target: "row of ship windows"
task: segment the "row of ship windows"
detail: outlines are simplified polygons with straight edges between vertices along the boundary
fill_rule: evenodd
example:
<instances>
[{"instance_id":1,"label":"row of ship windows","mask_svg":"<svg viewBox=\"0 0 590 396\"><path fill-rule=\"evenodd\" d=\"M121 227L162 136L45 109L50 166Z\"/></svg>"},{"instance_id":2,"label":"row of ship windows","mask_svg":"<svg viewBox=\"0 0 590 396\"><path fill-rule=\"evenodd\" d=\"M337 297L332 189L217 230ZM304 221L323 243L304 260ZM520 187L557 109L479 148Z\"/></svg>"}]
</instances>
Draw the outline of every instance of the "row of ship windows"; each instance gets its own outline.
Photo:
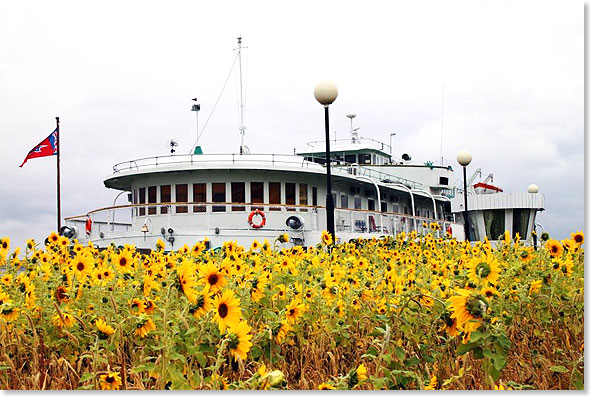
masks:
<instances>
[{"instance_id":1,"label":"row of ship windows","mask_svg":"<svg viewBox=\"0 0 590 396\"><path fill-rule=\"evenodd\" d=\"M388 163L387 158L379 155L371 154L358 154L358 156L354 154L336 154L332 153L330 157L332 162L343 162L351 164L356 163L361 165L368 164L375 164L380 165ZM305 159L308 161L317 162L315 163L325 164L326 160L325 157L306 156Z\"/></svg>"},{"instance_id":2,"label":"row of ship windows","mask_svg":"<svg viewBox=\"0 0 590 396\"><path fill-rule=\"evenodd\" d=\"M228 202L241 204L242 203L276 205L286 204L284 205L318 206L318 191L316 186L311 186L311 193L309 198L309 187L307 183L271 182L249 182L247 186L246 182L220 182L218 183L201 183L151 186L138 188L133 190L133 204L152 204L174 202L182 203L190 201L188 196L192 196L192 202L197 203L215 202L224 203ZM370 198L366 199L367 205L363 209L363 199L359 196L340 195L340 200L337 193L333 195L335 206L342 209L361 209L376 210L376 201ZM147 208L141 207L136 210L136 214L140 216L147 214L168 214L169 206L152 206ZM398 203L389 203L382 199L380 210L387 213L389 208L393 213L401 213ZM189 205L175 205L173 209L175 213L189 213ZM432 212L428 209L416 208L416 216L430 217ZM193 213L206 211L205 205L191 205ZM212 212L225 212L227 207L220 205L213 205ZM245 206L233 206L231 211L245 211ZM410 214L408 206L403 206L403 214ZM389 196L394 202L398 202L398 196ZM360 195L360 188L353 192ZM268 210L280 210L280 208L272 208ZM281 196L284 187L284 198ZM250 199L246 201L246 194ZM306 212L305 208L299 209ZM232 199L228 201L228 195Z\"/></svg>"}]
</instances>

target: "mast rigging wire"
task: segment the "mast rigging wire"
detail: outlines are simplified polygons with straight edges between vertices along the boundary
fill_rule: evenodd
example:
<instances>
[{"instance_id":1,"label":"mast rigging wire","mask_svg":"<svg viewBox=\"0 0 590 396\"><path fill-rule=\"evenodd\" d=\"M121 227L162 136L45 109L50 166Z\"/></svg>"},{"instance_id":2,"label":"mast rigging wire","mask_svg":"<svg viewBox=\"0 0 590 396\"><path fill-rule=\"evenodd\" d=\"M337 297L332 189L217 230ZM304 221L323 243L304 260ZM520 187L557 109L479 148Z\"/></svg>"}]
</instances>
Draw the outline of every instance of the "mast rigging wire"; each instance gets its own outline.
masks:
<instances>
[{"instance_id":1,"label":"mast rigging wire","mask_svg":"<svg viewBox=\"0 0 590 396\"><path fill-rule=\"evenodd\" d=\"M204 132L217 106L232 73L235 66L235 64L238 58L238 54L236 56L221 91L206 122L201 131L197 136L197 140L193 145L189 154L192 154L195 147L198 141Z\"/></svg>"}]
</instances>

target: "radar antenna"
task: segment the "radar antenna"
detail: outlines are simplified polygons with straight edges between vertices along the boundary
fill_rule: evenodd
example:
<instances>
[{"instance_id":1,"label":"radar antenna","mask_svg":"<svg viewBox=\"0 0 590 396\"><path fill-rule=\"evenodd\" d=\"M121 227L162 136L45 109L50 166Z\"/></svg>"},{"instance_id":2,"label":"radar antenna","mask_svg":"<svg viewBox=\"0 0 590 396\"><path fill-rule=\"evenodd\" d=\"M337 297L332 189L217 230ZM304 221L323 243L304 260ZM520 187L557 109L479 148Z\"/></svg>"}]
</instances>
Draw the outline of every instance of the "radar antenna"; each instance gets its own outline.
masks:
<instances>
[{"instance_id":1,"label":"radar antenna","mask_svg":"<svg viewBox=\"0 0 590 396\"><path fill-rule=\"evenodd\" d=\"M346 117L350 119L351 125L351 131L350 129L351 135L352 143L360 143L360 138L357 131L361 128L359 127L353 129L353 120L356 116L356 114L347 114Z\"/></svg>"}]
</instances>

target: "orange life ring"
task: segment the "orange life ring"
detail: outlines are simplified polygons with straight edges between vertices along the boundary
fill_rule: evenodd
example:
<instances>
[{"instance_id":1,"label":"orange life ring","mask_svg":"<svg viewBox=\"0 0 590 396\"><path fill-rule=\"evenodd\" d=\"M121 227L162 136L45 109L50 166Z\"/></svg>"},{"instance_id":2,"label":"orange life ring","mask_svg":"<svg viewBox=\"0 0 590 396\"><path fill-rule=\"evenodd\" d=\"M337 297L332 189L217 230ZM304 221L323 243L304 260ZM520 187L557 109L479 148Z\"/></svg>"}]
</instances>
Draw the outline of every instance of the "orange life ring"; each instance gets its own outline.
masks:
<instances>
[{"instance_id":1,"label":"orange life ring","mask_svg":"<svg viewBox=\"0 0 590 396\"><path fill-rule=\"evenodd\" d=\"M88 217L85 224L86 235L89 236L91 233L92 224L92 220Z\"/></svg>"},{"instance_id":2,"label":"orange life ring","mask_svg":"<svg viewBox=\"0 0 590 396\"><path fill-rule=\"evenodd\" d=\"M265 213L258 209L254 209L249 215L248 220L249 225L253 228L257 229L261 228L265 225L266 221ZM262 219L260 223L258 224L257 224L253 222L253 218L255 215L259 215Z\"/></svg>"}]
</instances>

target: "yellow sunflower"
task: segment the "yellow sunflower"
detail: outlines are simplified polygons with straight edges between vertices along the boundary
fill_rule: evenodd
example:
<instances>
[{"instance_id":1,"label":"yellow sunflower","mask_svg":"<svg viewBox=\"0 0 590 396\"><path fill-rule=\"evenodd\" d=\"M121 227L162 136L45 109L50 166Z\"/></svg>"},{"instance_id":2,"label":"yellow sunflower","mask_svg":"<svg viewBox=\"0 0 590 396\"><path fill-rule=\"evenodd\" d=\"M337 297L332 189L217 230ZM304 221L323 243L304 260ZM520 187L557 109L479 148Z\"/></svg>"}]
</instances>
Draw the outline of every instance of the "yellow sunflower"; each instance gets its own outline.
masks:
<instances>
[{"instance_id":1,"label":"yellow sunflower","mask_svg":"<svg viewBox=\"0 0 590 396\"><path fill-rule=\"evenodd\" d=\"M457 328L466 332L469 333L477 329L481 324L479 321L487 309L487 305L482 297L476 295L472 295L470 291L465 289L456 290L459 295L450 297L447 301L450 302L449 310L452 312L450 319L457 319Z\"/></svg>"},{"instance_id":2,"label":"yellow sunflower","mask_svg":"<svg viewBox=\"0 0 590 396\"><path fill-rule=\"evenodd\" d=\"M253 336L249 334L251 328L244 319L235 327L229 327L228 330L227 335L229 338L229 349L231 354L235 359L239 358L245 360L248 352L253 345L250 341Z\"/></svg>"},{"instance_id":3,"label":"yellow sunflower","mask_svg":"<svg viewBox=\"0 0 590 396\"><path fill-rule=\"evenodd\" d=\"M101 390L119 390L121 386L122 382L118 373L109 371L108 373L100 376L100 386Z\"/></svg>"},{"instance_id":4,"label":"yellow sunflower","mask_svg":"<svg viewBox=\"0 0 590 396\"><path fill-rule=\"evenodd\" d=\"M525 263L526 263L530 262L533 258L533 253L531 249L532 248L523 248L519 255L520 260Z\"/></svg>"},{"instance_id":5,"label":"yellow sunflower","mask_svg":"<svg viewBox=\"0 0 590 396\"><path fill-rule=\"evenodd\" d=\"M10 322L15 320L18 316L19 309L14 307L11 300L9 298L5 298L0 306L0 317L2 317L6 322Z\"/></svg>"},{"instance_id":6,"label":"yellow sunflower","mask_svg":"<svg viewBox=\"0 0 590 396\"><path fill-rule=\"evenodd\" d=\"M145 298L143 302L142 301L144 308L144 312L147 314L153 314L155 310L156 306L156 305L153 300L149 298Z\"/></svg>"},{"instance_id":7,"label":"yellow sunflower","mask_svg":"<svg viewBox=\"0 0 590 396\"><path fill-rule=\"evenodd\" d=\"M322 243L326 245L330 245L333 243L333 239L331 234L327 231L326 230L322 231L321 239Z\"/></svg>"},{"instance_id":8,"label":"yellow sunflower","mask_svg":"<svg viewBox=\"0 0 590 396\"><path fill-rule=\"evenodd\" d=\"M324 383L319 384L317 388L319 390L336 390L336 387L333 385L329 383L324 382Z\"/></svg>"},{"instance_id":9,"label":"yellow sunflower","mask_svg":"<svg viewBox=\"0 0 590 396\"><path fill-rule=\"evenodd\" d=\"M156 327L154 323L151 318L147 316L142 314L139 318L139 319L136 325L136 329L134 333L134 335L139 336L142 338L146 337L150 331L156 330Z\"/></svg>"},{"instance_id":10,"label":"yellow sunflower","mask_svg":"<svg viewBox=\"0 0 590 396\"><path fill-rule=\"evenodd\" d=\"M284 320L278 325L274 327L271 331L275 341L277 344L281 344L285 339L288 334L292 329L292 328L286 320Z\"/></svg>"},{"instance_id":11,"label":"yellow sunflower","mask_svg":"<svg viewBox=\"0 0 590 396\"><path fill-rule=\"evenodd\" d=\"M457 329L457 320L456 318L452 318L450 313L446 310L441 317L445 326L441 328L441 330L445 330L449 335L453 337L459 335L459 331Z\"/></svg>"},{"instance_id":12,"label":"yellow sunflower","mask_svg":"<svg viewBox=\"0 0 590 396\"><path fill-rule=\"evenodd\" d=\"M135 315L139 315L144 313L144 306L143 301L142 301L138 298L134 298L129 302L130 312L131 314Z\"/></svg>"},{"instance_id":13,"label":"yellow sunflower","mask_svg":"<svg viewBox=\"0 0 590 396\"><path fill-rule=\"evenodd\" d=\"M531 283L529 290L529 295L535 294L539 293L539 292L541 289L543 281L541 280L536 280L532 282Z\"/></svg>"},{"instance_id":14,"label":"yellow sunflower","mask_svg":"<svg viewBox=\"0 0 590 396\"><path fill-rule=\"evenodd\" d=\"M200 268L199 273L202 283L209 286L211 292L214 293L220 290L225 286L227 282L226 278L222 272L218 268L214 263L210 262Z\"/></svg>"},{"instance_id":15,"label":"yellow sunflower","mask_svg":"<svg viewBox=\"0 0 590 396\"><path fill-rule=\"evenodd\" d=\"M66 327L66 328L73 327L74 325L74 319L72 315L68 313L64 312L62 312L61 318L58 312L52 319L53 324L60 329Z\"/></svg>"},{"instance_id":16,"label":"yellow sunflower","mask_svg":"<svg viewBox=\"0 0 590 396\"><path fill-rule=\"evenodd\" d=\"M481 294L487 298L490 299L494 297L494 296L498 296L500 294L494 287L488 286L481 289Z\"/></svg>"},{"instance_id":17,"label":"yellow sunflower","mask_svg":"<svg viewBox=\"0 0 590 396\"><path fill-rule=\"evenodd\" d=\"M250 250L254 251L259 249L261 245L260 244L257 240L254 240L251 245Z\"/></svg>"},{"instance_id":18,"label":"yellow sunflower","mask_svg":"<svg viewBox=\"0 0 590 396\"><path fill-rule=\"evenodd\" d=\"M367 379L367 370L364 364L360 364L356 370L356 372L359 381L363 381Z\"/></svg>"},{"instance_id":19,"label":"yellow sunflower","mask_svg":"<svg viewBox=\"0 0 590 396\"><path fill-rule=\"evenodd\" d=\"M114 265L116 270L120 273L130 273L132 270L135 263L131 252L125 249L124 249L119 253L112 253L111 257L111 261Z\"/></svg>"},{"instance_id":20,"label":"yellow sunflower","mask_svg":"<svg viewBox=\"0 0 590 396\"><path fill-rule=\"evenodd\" d=\"M500 269L497 259L491 255L484 255L471 259L467 265L468 269L468 276L471 281L477 284L486 284L490 283L496 285L498 280Z\"/></svg>"},{"instance_id":21,"label":"yellow sunflower","mask_svg":"<svg viewBox=\"0 0 590 396\"><path fill-rule=\"evenodd\" d=\"M581 245L584 243L584 235L583 231L579 231L571 234L571 238L576 244Z\"/></svg>"},{"instance_id":22,"label":"yellow sunflower","mask_svg":"<svg viewBox=\"0 0 590 396\"><path fill-rule=\"evenodd\" d=\"M109 336L115 333L115 329L104 321L102 318L98 318L95 322L95 325L99 332L99 338L107 339Z\"/></svg>"},{"instance_id":23,"label":"yellow sunflower","mask_svg":"<svg viewBox=\"0 0 590 396\"><path fill-rule=\"evenodd\" d=\"M10 239L7 237L3 237L5 238L0 238L0 261L6 260L5 259L8 254L10 246Z\"/></svg>"},{"instance_id":24,"label":"yellow sunflower","mask_svg":"<svg viewBox=\"0 0 590 396\"><path fill-rule=\"evenodd\" d=\"M306 309L305 305L301 301L297 296L285 309L286 320L290 323L295 323L299 317L301 317Z\"/></svg>"},{"instance_id":25,"label":"yellow sunflower","mask_svg":"<svg viewBox=\"0 0 590 396\"><path fill-rule=\"evenodd\" d=\"M224 333L228 326L235 327L239 324L241 317L240 299L234 296L233 290L226 290L223 295L215 297L213 303L215 314L212 320L217 321L220 333Z\"/></svg>"},{"instance_id":26,"label":"yellow sunflower","mask_svg":"<svg viewBox=\"0 0 590 396\"><path fill-rule=\"evenodd\" d=\"M59 234L55 233L57 232L52 232L47 238L50 244L56 244L59 242L60 238Z\"/></svg>"},{"instance_id":27,"label":"yellow sunflower","mask_svg":"<svg viewBox=\"0 0 590 396\"><path fill-rule=\"evenodd\" d=\"M74 274L75 274L78 280L81 281L85 280L88 274L94 269L94 265L92 257L88 255L82 254L84 253L79 253L70 261L70 265Z\"/></svg>"},{"instance_id":28,"label":"yellow sunflower","mask_svg":"<svg viewBox=\"0 0 590 396\"><path fill-rule=\"evenodd\" d=\"M559 242L559 241L553 239L549 239L546 243L545 246L549 253L552 257L559 257L562 255L563 251L563 247Z\"/></svg>"},{"instance_id":29,"label":"yellow sunflower","mask_svg":"<svg viewBox=\"0 0 590 396\"><path fill-rule=\"evenodd\" d=\"M194 289L194 286L196 286L196 269L194 263L184 258L176 270L178 278L178 286L190 302L194 303L197 298L197 293Z\"/></svg>"},{"instance_id":30,"label":"yellow sunflower","mask_svg":"<svg viewBox=\"0 0 590 396\"><path fill-rule=\"evenodd\" d=\"M204 292L199 294L197 298L195 303L189 308L189 313L191 313L195 319L198 319L206 314L213 308L213 304L207 292Z\"/></svg>"}]
</instances>

